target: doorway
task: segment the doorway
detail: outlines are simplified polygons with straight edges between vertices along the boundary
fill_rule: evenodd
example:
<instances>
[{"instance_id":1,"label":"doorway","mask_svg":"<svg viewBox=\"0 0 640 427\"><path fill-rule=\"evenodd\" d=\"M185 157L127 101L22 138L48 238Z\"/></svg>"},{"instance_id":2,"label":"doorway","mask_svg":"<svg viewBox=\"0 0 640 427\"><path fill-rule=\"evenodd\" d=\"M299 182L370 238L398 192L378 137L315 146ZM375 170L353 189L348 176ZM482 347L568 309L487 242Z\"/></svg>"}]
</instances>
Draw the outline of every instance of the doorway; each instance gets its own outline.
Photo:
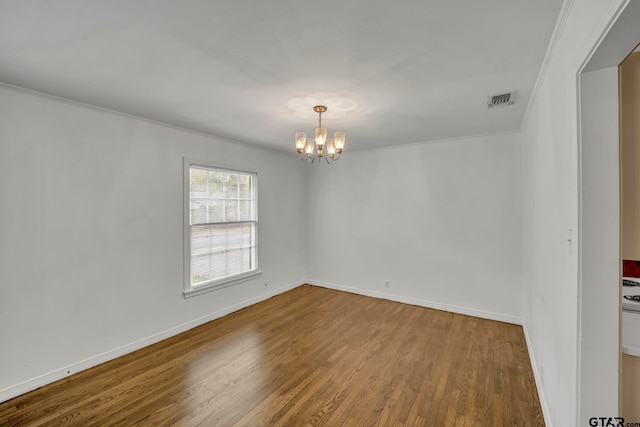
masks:
<instances>
[{"instance_id":1,"label":"doorway","mask_svg":"<svg viewBox=\"0 0 640 427\"><path fill-rule=\"evenodd\" d=\"M640 41L640 28L636 25L640 20L640 1L631 1L618 16L579 72L580 115L578 152L579 210L580 249L579 254L579 279L578 418L581 425L588 425L588 418L595 416L615 416L620 414L620 371L621 363L620 338L621 327L620 294L621 257L620 246L620 190L618 84L618 66Z\"/></svg>"}]
</instances>

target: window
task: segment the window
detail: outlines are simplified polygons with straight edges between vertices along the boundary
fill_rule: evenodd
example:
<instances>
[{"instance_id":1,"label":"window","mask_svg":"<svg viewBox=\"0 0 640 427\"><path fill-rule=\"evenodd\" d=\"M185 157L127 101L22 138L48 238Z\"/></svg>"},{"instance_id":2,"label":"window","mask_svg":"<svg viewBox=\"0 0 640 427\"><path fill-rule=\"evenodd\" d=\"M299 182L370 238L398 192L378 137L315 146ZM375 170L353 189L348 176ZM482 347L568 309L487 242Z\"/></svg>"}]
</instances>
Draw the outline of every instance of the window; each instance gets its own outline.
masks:
<instances>
[{"instance_id":1,"label":"window","mask_svg":"<svg viewBox=\"0 0 640 427\"><path fill-rule=\"evenodd\" d=\"M190 296L237 283L260 274L257 268L257 246L256 242L257 228L257 174L216 168L185 161L185 184L186 206L185 221L185 296Z\"/></svg>"}]
</instances>

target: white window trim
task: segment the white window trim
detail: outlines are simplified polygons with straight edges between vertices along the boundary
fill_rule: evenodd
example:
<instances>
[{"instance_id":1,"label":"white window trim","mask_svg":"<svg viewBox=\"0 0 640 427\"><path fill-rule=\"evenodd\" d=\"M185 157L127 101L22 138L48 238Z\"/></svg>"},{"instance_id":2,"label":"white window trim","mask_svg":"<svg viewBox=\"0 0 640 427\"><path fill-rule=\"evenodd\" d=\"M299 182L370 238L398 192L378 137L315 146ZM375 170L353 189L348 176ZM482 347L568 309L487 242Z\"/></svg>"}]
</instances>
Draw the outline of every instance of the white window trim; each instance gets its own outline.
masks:
<instances>
[{"instance_id":1,"label":"white window trim","mask_svg":"<svg viewBox=\"0 0 640 427\"><path fill-rule=\"evenodd\" d=\"M220 166L204 161L194 161L184 157L183 170L183 265L184 276L183 281L184 285L183 294L185 298L188 298L231 286L253 279L261 275L262 273L259 267L259 259L258 224L259 220L258 205L258 186L257 173L235 169L230 167ZM191 235L190 212L190 170L192 166L197 166L238 173L250 174L255 176L254 185L254 191L256 192L255 215L256 230L255 235L255 263L256 269L251 271L207 282L196 286L192 286L191 281Z\"/></svg>"}]
</instances>

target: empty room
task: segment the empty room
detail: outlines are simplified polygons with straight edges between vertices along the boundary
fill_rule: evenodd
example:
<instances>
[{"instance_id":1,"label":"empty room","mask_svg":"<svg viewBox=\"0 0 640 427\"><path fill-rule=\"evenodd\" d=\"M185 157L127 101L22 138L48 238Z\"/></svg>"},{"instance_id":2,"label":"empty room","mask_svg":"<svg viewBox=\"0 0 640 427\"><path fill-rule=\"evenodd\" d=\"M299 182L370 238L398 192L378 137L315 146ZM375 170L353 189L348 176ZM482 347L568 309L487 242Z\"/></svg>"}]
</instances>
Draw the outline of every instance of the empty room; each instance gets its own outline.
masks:
<instances>
[{"instance_id":1,"label":"empty room","mask_svg":"<svg viewBox=\"0 0 640 427\"><path fill-rule=\"evenodd\" d=\"M0 426L158 426L445 426L640 426L640 308L640 255L634 175L640 106L640 0L339 1L173 0L84 1L0 0Z\"/></svg>"}]
</instances>

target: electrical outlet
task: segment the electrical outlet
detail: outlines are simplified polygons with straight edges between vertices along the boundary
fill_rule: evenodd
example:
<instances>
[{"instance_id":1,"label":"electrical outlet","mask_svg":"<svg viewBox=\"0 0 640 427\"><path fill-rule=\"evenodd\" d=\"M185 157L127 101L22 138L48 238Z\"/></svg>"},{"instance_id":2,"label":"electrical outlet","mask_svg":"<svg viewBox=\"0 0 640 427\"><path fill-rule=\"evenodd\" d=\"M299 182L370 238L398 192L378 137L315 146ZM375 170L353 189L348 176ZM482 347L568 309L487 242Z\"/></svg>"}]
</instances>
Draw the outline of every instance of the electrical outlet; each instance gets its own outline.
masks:
<instances>
[{"instance_id":1,"label":"electrical outlet","mask_svg":"<svg viewBox=\"0 0 640 427\"><path fill-rule=\"evenodd\" d=\"M390 288L391 284L391 283L390 281L386 281L385 284L385 288Z\"/></svg>"},{"instance_id":2,"label":"electrical outlet","mask_svg":"<svg viewBox=\"0 0 640 427\"><path fill-rule=\"evenodd\" d=\"M268 289L268 282L265 282L264 284L264 288L265 290Z\"/></svg>"}]
</instances>

